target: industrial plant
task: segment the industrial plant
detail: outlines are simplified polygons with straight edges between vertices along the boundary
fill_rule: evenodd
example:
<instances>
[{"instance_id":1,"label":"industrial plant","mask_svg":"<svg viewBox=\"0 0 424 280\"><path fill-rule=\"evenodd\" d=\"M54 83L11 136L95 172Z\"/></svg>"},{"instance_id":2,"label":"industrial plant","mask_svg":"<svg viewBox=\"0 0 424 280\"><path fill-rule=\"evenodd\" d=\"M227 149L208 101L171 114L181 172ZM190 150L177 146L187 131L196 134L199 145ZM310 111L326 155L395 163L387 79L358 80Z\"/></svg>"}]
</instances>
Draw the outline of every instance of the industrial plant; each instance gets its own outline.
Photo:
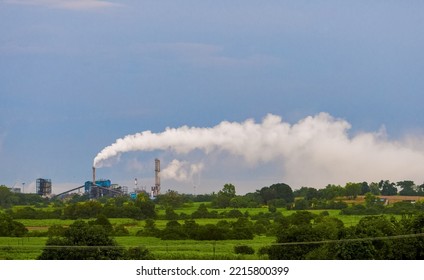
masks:
<instances>
[{"instance_id":1,"label":"industrial plant","mask_svg":"<svg viewBox=\"0 0 424 280\"><path fill-rule=\"evenodd\" d=\"M36 181L36 194L40 195L44 197L48 197L51 195L52 191L52 183L50 179L48 179L38 178Z\"/></svg>"},{"instance_id":2,"label":"industrial plant","mask_svg":"<svg viewBox=\"0 0 424 280\"><path fill-rule=\"evenodd\" d=\"M139 189L137 185L137 179L135 179L135 187L133 192L128 193L128 187L124 186L120 186L117 184L112 184L111 180L107 179L96 179L96 168L92 167L92 181L86 181L83 185L66 191L58 194L53 197L63 197L69 194L77 191L84 194L88 195L90 199L98 199L102 197L107 196L112 197L122 195L129 195L134 198L136 197L138 193L143 192L147 193L147 189ZM153 199L160 194L161 187L160 186L160 160L155 158L155 184L151 188L149 196ZM51 181L46 179L37 179L37 193L41 195L47 196L46 193L51 194Z\"/></svg>"}]
</instances>

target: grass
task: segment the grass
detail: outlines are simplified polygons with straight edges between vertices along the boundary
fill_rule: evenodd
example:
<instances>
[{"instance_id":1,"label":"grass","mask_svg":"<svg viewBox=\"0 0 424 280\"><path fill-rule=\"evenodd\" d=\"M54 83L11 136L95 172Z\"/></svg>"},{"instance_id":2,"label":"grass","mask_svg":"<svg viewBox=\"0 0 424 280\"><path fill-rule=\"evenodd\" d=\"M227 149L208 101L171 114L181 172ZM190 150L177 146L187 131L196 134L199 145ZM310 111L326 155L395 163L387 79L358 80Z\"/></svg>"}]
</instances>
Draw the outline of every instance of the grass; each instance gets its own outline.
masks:
<instances>
[{"instance_id":1,"label":"grass","mask_svg":"<svg viewBox=\"0 0 424 280\"><path fill-rule=\"evenodd\" d=\"M15 237L0 237L0 260L32 260L37 258L41 253L46 241L47 241L47 237L25 237L21 238Z\"/></svg>"},{"instance_id":2,"label":"grass","mask_svg":"<svg viewBox=\"0 0 424 280\"><path fill-rule=\"evenodd\" d=\"M256 254L254 255L238 255L234 253L234 245L242 245L240 244L251 246L257 252L259 248L266 246L275 241L275 237L257 236L252 240L235 240L213 241L180 240L166 240L166 241L153 237L142 237L126 236L124 237L115 237L116 241L122 246L127 247L144 246L149 249L157 259L167 260L178 259L260 259L261 257Z\"/></svg>"},{"instance_id":3,"label":"grass","mask_svg":"<svg viewBox=\"0 0 424 280\"><path fill-rule=\"evenodd\" d=\"M118 243L126 248L140 246L144 246L148 248L154 256L158 259L170 260L175 259L260 259L263 257L256 254L252 255L238 255L234 253L234 245L247 245L253 247L257 253L259 248L269 245L275 241L275 237L257 236L252 240L199 241L191 240L168 240L164 241L154 237L145 237L135 236L138 231L144 228L145 222L127 218L109 218L110 222L114 225L123 225L129 230L130 236L114 237ZM4 237L0 237L0 259L10 259L15 260L36 259L41 253L47 239L47 237L26 237L22 238ZM68 226L76 220L48 219L33 220L31 219L18 219L17 221L22 223L31 231L47 231L50 226L55 225ZM307 210L313 213L318 214L324 211L328 212L330 216L338 218L344 223L346 227L356 225L363 216L359 215L340 215L340 210ZM197 209L200 203L191 203L180 209L175 210L176 213L185 213L189 215ZM237 209L243 213L247 211L251 215L256 215L262 212L267 214L268 210L267 206L260 208L247 208ZM222 219L195 219L196 223L201 225L210 224L215 224ZM164 229L168 220L156 220L155 223L159 229ZM295 210L278 209L284 216L288 216L296 212ZM231 210L231 208L223 209L213 209L209 208L209 212L214 210L220 213ZM158 215L164 215L164 210L160 209ZM235 221L236 219L224 218L228 221ZM185 222L179 219L180 224ZM402 216L394 216L398 219Z\"/></svg>"},{"instance_id":4,"label":"grass","mask_svg":"<svg viewBox=\"0 0 424 280\"><path fill-rule=\"evenodd\" d=\"M213 241L177 240L170 240L164 241L158 238L152 237L122 236L120 237L114 237L118 244L126 248L140 246L145 246L154 255L156 259L168 260L179 259L262 259L258 254L250 255L238 255L234 253L234 245L247 245L253 247L257 253L259 248L266 246L275 241L275 237L257 236L252 240L235 240ZM26 237L22 238L14 237L0 237L0 260L25 260L36 259L41 253L47 239L47 237Z\"/></svg>"}]
</instances>

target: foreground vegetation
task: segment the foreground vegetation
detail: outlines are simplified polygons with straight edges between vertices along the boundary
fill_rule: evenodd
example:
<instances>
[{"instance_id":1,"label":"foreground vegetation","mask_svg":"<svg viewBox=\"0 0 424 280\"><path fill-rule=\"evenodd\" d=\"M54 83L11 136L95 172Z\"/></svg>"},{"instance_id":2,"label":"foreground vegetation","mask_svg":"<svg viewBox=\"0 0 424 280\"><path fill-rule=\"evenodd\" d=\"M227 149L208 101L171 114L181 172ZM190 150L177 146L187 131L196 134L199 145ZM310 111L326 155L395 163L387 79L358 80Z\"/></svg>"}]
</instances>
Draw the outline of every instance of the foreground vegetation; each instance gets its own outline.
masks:
<instances>
[{"instance_id":1,"label":"foreground vegetation","mask_svg":"<svg viewBox=\"0 0 424 280\"><path fill-rule=\"evenodd\" d=\"M399 196L396 204L381 198L381 193L398 195L392 188L403 186L401 191L412 190L417 194L421 194L422 186L417 187L409 181L394 183L383 181L379 183L349 183L344 187L331 185L319 190L305 187L295 191L285 184L276 184L242 196L236 194L234 185L227 184L216 194L193 196L170 191L151 201L146 194L140 193L135 200L128 197L102 198L96 201L85 196L75 195L63 200L49 201L40 197L12 194L4 187L0 187L0 255L0 259L420 259L424 258L424 203L416 196L403 199Z\"/></svg>"}]
</instances>

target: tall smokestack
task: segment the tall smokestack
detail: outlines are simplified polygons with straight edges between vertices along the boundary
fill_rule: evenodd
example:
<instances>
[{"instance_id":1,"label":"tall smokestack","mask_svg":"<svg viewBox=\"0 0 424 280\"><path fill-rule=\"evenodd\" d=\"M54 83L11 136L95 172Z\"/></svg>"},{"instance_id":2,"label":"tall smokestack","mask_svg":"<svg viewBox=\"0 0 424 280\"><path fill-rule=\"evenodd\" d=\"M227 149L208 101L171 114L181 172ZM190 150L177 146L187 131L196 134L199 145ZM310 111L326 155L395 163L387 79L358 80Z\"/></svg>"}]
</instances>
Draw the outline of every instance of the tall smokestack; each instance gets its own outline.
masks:
<instances>
[{"instance_id":1,"label":"tall smokestack","mask_svg":"<svg viewBox=\"0 0 424 280\"><path fill-rule=\"evenodd\" d=\"M159 159L155 159L155 196L160 194L160 161Z\"/></svg>"},{"instance_id":2,"label":"tall smokestack","mask_svg":"<svg viewBox=\"0 0 424 280\"><path fill-rule=\"evenodd\" d=\"M93 165L92 169L92 173L93 179L92 184L95 185L96 185L96 169Z\"/></svg>"}]
</instances>

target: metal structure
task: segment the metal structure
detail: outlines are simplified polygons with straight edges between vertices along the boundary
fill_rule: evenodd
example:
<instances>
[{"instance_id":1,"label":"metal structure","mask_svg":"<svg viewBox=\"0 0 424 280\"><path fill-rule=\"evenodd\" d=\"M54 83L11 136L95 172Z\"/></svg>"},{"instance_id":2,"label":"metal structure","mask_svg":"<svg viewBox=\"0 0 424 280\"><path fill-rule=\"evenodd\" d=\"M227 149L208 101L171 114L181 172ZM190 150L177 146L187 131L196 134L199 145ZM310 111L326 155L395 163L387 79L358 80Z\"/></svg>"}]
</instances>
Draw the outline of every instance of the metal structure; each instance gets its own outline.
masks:
<instances>
[{"instance_id":1,"label":"metal structure","mask_svg":"<svg viewBox=\"0 0 424 280\"><path fill-rule=\"evenodd\" d=\"M38 178L36 181L36 194L43 196L50 196L52 192L52 184L50 179L48 179Z\"/></svg>"},{"instance_id":2,"label":"metal structure","mask_svg":"<svg viewBox=\"0 0 424 280\"><path fill-rule=\"evenodd\" d=\"M93 185L95 185L96 179L96 169L93 165L92 170L92 181Z\"/></svg>"},{"instance_id":3,"label":"metal structure","mask_svg":"<svg viewBox=\"0 0 424 280\"><path fill-rule=\"evenodd\" d=\"M152 186L152 196L154 197L160 194L160 161L159 159L155 159L155 184L153 188Z\"/></svg>"},{"instance_id":4,"label":"metal structure","mask_svg":"<svg viewBox=\"0 0 424 280\"><path fill-rule=\"evenodd\" d=\"M101 179L96 181L96 168L92 167L92 181L87 181L81 186L66 191L54 196L55 197L61 197L72 192L77 191L84 190L84 193L88 195L90 199L97 199L104 196L113 196L125 194L128 192L126 187L121 187L116 184L112 184L110 180Z\"/></svg>"},{"instance_id":5,"label":"metal structure","mask_svg":"<svg viewBox=\"0 0 424 280\"><path fill-rule=\"evenodd\" d=\"M141 192L147 193L144 188L142 189L139 188L137 178L135 178L134 183L135 187L133 192L129 194L128 191L128 187L124 186L120 186L116 184L111 184L110 180L101 179L97 180L96 177L96 168L92 167L92 181L87 181L81 186L66 191L54 196L55 197L60 197L75 191L79 191L83 189L85 194L87 194L92 199L96 199L100 198L104 196L129 195L134 198ZM155 185L151 189L151 196L155 197L160 194L161 187L160 184L160 160L155 158ZM50 194L51 192L51 182L50 184ZM38 180L37 185L38 187Z\"/></svg>"}]
</instances>

